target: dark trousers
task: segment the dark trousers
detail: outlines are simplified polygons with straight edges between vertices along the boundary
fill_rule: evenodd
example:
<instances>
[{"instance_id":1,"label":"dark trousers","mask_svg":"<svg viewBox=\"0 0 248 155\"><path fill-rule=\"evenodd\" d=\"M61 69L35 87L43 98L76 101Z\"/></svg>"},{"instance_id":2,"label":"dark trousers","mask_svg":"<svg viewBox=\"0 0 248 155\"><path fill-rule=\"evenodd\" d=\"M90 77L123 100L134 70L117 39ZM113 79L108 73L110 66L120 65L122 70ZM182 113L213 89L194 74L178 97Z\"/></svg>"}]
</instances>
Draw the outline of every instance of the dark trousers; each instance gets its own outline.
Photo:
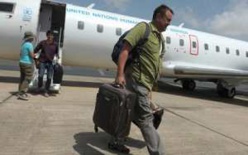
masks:
<instances>
[{"instance_id":1,"label":"dark trousers","mask_svg":"<svg viewBox=\"0 0 248 155\"><path fill-rule=\"evenodd\" d=\"M19 89L19 93L23 93L22 94L27 92L29 87L29 83L30 83L33 77L34 67L33 69L33 64L29 64L21 63L20 61L19 65L20 71L20 76Z\"/></svg>"},{"instance_id":2,"label":"dark trousers","mask_svg":"<svg viewBox=\"0 0 248 155\"><path fill-rule=\"evenodd\" d=\"M52 62L40 62L39 67L39 71L38 82L38 86L40 89L43 85L43 77L45 73L46 70L47 72L47 79L45 87L45 91L49 91L50 86L51 84L51 80L53 73L53 66Z\"/></svg>"}]
</instances>

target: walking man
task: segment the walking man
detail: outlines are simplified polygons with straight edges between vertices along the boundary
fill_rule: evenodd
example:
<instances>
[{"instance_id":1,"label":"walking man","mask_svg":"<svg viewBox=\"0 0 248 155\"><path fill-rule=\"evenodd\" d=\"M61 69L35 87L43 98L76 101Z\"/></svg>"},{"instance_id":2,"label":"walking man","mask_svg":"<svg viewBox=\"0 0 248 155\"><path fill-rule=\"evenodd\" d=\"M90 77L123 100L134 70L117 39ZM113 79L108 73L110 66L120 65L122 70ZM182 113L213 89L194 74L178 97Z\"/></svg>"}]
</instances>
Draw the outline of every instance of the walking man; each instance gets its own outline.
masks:
<instances>
[{"instance_id":1,"label":"walking man","mask_svg":"<svg viewBox=\"0 0 248 155\"><path fill-rule=\"evenodd\" d=\"M152 110L150 106L149 93L159 76L162 63L163 50L163 46L164 41L163 37L161 33L166 30L172 19L173 13L172 9L165 5L161 5L155 9L153 14L153 18L149 25L151 32L146 43L142 46L142 50L139 57L139 63L135 63L131 64L124 70L126 62L128 55L132 48L136 46L138 42L144 35L146 27L145 23L139 23L133 28L129 32L124 39L124 45L121 53L119 57L116 79L115 80L116 84L126 85L126 88L136 93L137 99L135 104L134 115L134 120L135 124L137 124L141 131L144 139L147 145L148 151L150 155L164 155L165 153L164 146L157 131L156 130L153 125L153 115Z\"/></svg>"}]
</instances>

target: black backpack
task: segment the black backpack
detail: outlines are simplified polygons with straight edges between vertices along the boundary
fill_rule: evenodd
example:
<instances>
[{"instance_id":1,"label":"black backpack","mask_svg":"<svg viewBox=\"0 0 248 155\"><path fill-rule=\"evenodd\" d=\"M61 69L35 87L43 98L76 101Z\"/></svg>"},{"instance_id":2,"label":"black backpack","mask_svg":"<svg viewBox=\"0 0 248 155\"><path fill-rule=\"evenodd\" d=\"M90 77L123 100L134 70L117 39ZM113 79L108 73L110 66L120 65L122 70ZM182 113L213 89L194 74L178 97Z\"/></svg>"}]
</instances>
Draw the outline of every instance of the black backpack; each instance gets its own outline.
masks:
<instances>
[{"instance_id":1,"label":"black backpack","mask_svg":"<svg viewBox=\"0 0 248 155\"><path fill-rule=\"evenodd\" d=\"M125 66L126 66L132 63L137 63L139 60L139 56L141 51L142 51L141 47L147 42L151 29L150 31L150 27L148 23L144 22L146 25L146 29L143 38L141 38L135 47L133 47L132 51L129 52L128 58ZM124 44L124 40L123 40L130 30L128 30L122 35L114 46L113 50L112 55L111 54L112 59L117 66L118 64L118 62L119 56L122 50Z\"/></svg>"}]
</instances>

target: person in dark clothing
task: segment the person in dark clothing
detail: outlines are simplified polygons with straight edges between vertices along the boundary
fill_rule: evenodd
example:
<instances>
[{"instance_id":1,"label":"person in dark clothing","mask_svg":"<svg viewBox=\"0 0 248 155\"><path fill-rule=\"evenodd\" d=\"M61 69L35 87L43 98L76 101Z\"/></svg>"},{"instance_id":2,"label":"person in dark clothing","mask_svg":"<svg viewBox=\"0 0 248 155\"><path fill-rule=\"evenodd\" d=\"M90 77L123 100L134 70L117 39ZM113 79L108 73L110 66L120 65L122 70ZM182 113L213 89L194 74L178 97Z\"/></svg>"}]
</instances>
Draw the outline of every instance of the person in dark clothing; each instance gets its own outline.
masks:
<instances>
[{"instance_id":1,"label":"person in dark clothing","mask_svg":"<svg viewBox=\"0 0 248 155\"><path fill-rule=\"evenodd\" d=\"M40 42L36 47L34 51L34 53L38 53L41 49L40 55L38 59L39 64L38 65L39 70L38 83L38 91L40 91L43 85L43 77L46 69L47 73L47 79L45 87L44 95L45 97L49 97L49 89L51 84L51 80L53 72L53 62L54 56L57 56L59 59L58 50L58 46L56 42L55 44L53 32L49 30L46 34L47 38L47 39Z\"/></svg>"}]
</instances>

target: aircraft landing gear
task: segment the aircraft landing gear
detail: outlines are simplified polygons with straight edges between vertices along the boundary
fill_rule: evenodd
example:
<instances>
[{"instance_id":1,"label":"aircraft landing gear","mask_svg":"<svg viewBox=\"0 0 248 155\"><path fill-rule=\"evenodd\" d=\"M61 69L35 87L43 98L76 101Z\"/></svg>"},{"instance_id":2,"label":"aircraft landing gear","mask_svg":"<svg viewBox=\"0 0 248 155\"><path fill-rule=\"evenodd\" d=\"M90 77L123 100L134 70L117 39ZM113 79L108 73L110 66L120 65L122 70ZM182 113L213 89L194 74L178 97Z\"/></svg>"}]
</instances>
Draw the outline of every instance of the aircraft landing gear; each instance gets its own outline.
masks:
<instances>
[{"instance_id":1,"label":"aircraft landing gear","mask_svg":"<svg viewBox=\"0 0 248 155\"><path fill-rule=\"evenodd\" d=\"M225 88L222 84L217 84L217 92L220 97L229 98L234 98L235 94L236 96L236 91L235 87L232 87L228 89L229 88Z\"/></svg>"},{"instance_id":2,"label":"aircraft landing gear","mask_svg":"<svg viewBox=\"0 0 248 155\"><path fill-rule=\"evenodd\" d=\"M196 85L195 81L194 80L190 80L188 79L186 80L181 80L182 86L182 87L184 90L193 91L195 89Z\"/></svg>"}]
</instances>

